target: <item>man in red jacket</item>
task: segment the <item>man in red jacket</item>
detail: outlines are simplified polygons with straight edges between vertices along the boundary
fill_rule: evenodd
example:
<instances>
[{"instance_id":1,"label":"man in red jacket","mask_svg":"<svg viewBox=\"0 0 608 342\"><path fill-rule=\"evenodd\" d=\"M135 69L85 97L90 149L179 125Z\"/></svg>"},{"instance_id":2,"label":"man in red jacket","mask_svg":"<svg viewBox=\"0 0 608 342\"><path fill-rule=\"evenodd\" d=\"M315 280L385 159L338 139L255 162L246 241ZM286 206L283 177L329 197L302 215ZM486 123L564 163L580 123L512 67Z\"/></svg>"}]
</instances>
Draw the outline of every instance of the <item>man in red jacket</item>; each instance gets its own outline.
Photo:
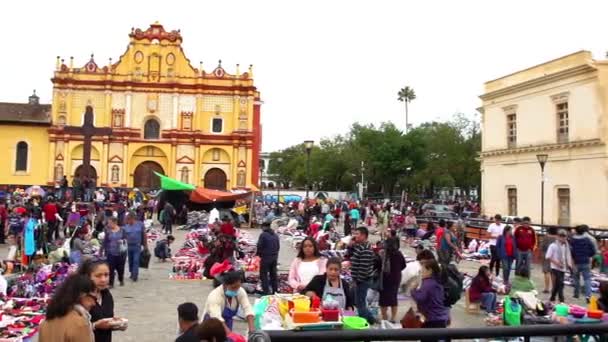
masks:
<instances>
[{"instance_id":1,"label":"man in red jacket","mask_svg":"<svg viewBox=\"0 0 608 342\"><path fill-rule=\"evenodd\" d=\"M56 240L59 238L58 223L56 215L58 214L58 209L54 199L51 198L48 202L44 205L42 210L44 215L44 218L48 225L47 241L52 243L54 234Z\"/></svg>"},{"instance_id":2,"label":"man in red jacket","mask_svg":"<svg viewBox=\"0 0 608 342\"><path fill-rule=\"evenodd\" d=\"M525 216L522 220L522 224L517 227L514 233L515 238L518 251L517 255L516 270L520 270L521 267L525 267L529 272L532 258L532 253L536 247L536 234L534 230L530 225L530 218Z\"/></svg>"}]
</instances>

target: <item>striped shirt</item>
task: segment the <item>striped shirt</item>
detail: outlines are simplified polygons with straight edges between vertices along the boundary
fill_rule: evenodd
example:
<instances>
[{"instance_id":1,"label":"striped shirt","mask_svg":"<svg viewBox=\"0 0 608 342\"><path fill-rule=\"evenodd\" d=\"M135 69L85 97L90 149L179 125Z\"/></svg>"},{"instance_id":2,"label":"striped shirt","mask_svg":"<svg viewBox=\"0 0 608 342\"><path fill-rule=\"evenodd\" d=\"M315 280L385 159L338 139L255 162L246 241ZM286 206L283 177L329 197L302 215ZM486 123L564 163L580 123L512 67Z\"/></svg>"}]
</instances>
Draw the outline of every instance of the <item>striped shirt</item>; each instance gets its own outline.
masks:
<instances>
[{"instance_id":1,"label":"striped shirt","mask_svg":"<svg viewBox=\"0 0 608 342\"><path fill-rule=\"evenodd\" d=\"M356 281L361 282L370 280L373 276L374 272L376 257L374 252L371 248L371 246L369 242L361 244L357 244L351 248L351 270L352 278Z\"/></svg>"}]
</instances>

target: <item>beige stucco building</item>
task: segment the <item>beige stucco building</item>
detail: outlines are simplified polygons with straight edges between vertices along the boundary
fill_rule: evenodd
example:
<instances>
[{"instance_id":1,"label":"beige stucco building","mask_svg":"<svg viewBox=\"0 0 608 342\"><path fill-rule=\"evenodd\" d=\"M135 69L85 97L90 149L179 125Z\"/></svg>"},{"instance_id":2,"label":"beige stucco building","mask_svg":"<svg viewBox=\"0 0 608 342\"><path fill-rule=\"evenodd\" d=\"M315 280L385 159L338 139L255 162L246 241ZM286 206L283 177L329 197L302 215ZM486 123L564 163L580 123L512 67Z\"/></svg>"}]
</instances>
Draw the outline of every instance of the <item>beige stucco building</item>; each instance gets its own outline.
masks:
<instances>
[{"instance_id":1,"label":"beige stucco building","mask_svg":"<svg viewBox=\"0 0 608 342\"><path fill-rule=\"evenodd\" d=\"M537 154L548 154L545 170L544 207L544 224L574 225L585 223L591 226L608 228L608 147L606 143L608 135L608 60L594 60L589 51L580 51L485 83L481 110L483 132L481 158L482 184L482 211L489 216L498 213L505 215L530 216L533 222L541 222L541 170Z\"/></svg>"}]
</instances>

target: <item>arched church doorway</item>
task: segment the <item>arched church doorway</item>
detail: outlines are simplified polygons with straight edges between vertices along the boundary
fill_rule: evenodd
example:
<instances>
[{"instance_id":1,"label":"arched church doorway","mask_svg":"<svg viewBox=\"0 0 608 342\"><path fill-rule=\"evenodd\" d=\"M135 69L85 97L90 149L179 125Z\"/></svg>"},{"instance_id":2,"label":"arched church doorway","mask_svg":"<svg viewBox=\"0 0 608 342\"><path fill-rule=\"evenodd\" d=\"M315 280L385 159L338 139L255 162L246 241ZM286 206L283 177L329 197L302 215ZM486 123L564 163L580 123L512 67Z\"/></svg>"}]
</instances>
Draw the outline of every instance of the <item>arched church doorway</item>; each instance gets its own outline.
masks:
<instances>
[{"instance_id":1,"label":"arched church doorway","mask_svg":"<svg viewBox=\"0 0 608 342\"><path fill-rule=\"evenodd\" d=\"M226 190L227 177L224 171L218 168L212 168L206 172L204 179L204 184L205 188L211 189L222 190Z\"/></svg>"},{"instance_id":2,"label":"arched church doorway","mask_svg":"<svg viewBox=\"0 0 608 342\"><path fill-rule=\"evenodd\" d=\"M79 165L76 169L74 173L74 178L78 178L81 179L81 178L84 174L84 165ZM89 176L95 183L97 180L97 174L96 170L93 166L89 166Z\"/></svg>"},{"instance_id":3,"label":"arched church doorway","mask_svg":"<svg viewBox=\"0 0 608 342\"><path fill-rule=\"evenodd\" d=\"M160 174L164 174L164 171L161 165L153 161L144 161L137 166L134 172L134 187L145 190L155 190L160 188L160 178L153 173L156 172Z\"/></svg>"}]
</instances>

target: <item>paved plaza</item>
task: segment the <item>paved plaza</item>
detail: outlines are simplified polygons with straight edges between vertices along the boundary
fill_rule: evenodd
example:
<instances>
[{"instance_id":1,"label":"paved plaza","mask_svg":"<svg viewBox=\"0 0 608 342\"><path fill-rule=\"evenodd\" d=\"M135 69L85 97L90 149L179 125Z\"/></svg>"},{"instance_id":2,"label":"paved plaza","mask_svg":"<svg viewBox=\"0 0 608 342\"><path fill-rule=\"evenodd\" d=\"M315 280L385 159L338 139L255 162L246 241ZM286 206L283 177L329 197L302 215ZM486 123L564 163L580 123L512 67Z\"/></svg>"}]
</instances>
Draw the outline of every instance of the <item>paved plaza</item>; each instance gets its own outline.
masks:
<instances>
[{"instance_id":1,"label":"paved plaza","mask_svg":"<svg viewBox=\"0 0 608 342\"><path fill-rule=\"evenodd\" d=\"M132 341L171 341L175 339L177 326L177 315L176 308L180 303L188 301L196 303L201 312L207 296L212 289L211 281L205 280L188 280L184 281L170 280L168 276L172 265L170 262L160 263L153 259L148 270L140 271L140 281L136 283L127 281L124 287L117 287L112 290L115 302L115 309L116 315L129 318L129 329L125 332L118 332L114 334L115 341L121 342ZM484 314L471 315L464 312L464 299L462 299L451 309L452 327L484 327ZM291 262L296 254L295 250L282 238L280 257L280 271L287 271ZM462 272L475 274L480 264L476 262L465 261L460 263L459 267ZM175 231L176 242L172 249L176 250L184 240L185 231ZM413 305L411 300L400 301L399 316L403 315L409 307ZM542 286L542 272L533 270L533 278L538 288ZM246 330L246 323L236 321L236 328L237 332L244 334ZM244 229L257 239L260 229ZM408 256L414 256L414 251L408 247L401 250ZM567 300L572 294L572 289L567 287L566 292ZM250 300L254 303L255 297L251 296ZM542 299L548 296L541 294Z\"/></svg>"}]
</instances>

